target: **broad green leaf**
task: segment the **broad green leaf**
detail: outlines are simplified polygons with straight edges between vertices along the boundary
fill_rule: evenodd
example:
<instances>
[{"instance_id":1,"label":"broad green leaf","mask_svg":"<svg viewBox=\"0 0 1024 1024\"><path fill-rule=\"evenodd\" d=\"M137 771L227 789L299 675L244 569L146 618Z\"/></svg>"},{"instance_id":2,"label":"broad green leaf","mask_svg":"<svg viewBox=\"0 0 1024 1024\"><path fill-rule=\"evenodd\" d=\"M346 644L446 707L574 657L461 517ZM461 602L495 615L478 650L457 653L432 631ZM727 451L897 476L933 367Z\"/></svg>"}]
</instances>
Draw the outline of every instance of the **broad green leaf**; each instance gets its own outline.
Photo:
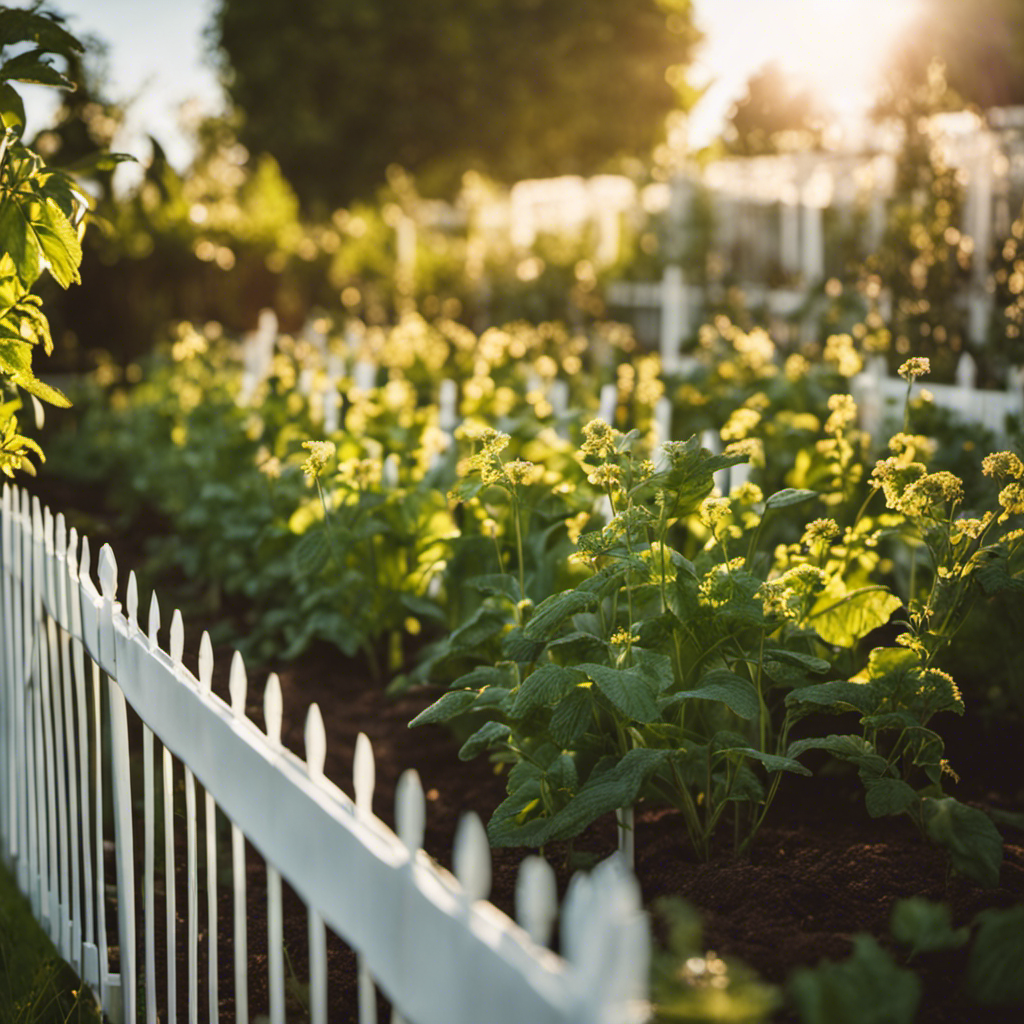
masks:
<instances>
[{"instance_id":1,"label":"broad green leaf","mask_svg":"<svg viewBox=\"0 0 1024 1024\"><path fill-rule=\"evenodd\" d=\"M403 593L400 597L401 602L405 608L418 618L432 620L447 625L448 617L444 609L431 599L412 594Z\"/></svg>"},{"instance_id":2,"label":"broad green leaf","mask_svg":"<svg viewBox=\"0 0 1024 1024\"><path fill-rule=\"evenodd\" d=\"M1009 908L984 910L976 916L978 930L971 949L966 974L966 987L978 1001L987 1005L1024 1004L1024 903Z\"/></svg>"},{"instance_id":3,"label":"broad green leaf","mask_svg":"<svg viewBox=\"0 0 1024 1024\"><path fill-rule=\"evenodd\" d=\"M18 92L8 84L2 83L0 87L0 136L4 130L11 129L15 132L16 136L20 138L24 130L25 122L25 114L23 102Z\"/></svg>"},{"instance_id":4,"label":"broad green leaf","mask_svg":"<svg viewBox=\"0 0 1024 1024\"><path fill-rule=\"evenodd\" d=\"M43 59L44 50L34 49L20 54L5 62L0 68L0 81L16 81L53 87L74 91L75 83L66 76L56 70L47 60Z\"/></svg>"},{"instance_id":5,"label":"broad green leaf","mask_svg":"<svg viewBox=\"0 0 1024 1024\"><path fill-rule=\"evenodd\" d=\"M919 953L961 948L969 940L970 930L964 927L953 930L951 920L951 911L948 904L932 902L920 896L895 901L890 920L890 929L893 936L900 943L910 947L910 957Z\"/></svg>"},{"instance_id":6,"label":"broad green leaf","mask_svg":"<svg viewBox=\"0 0 1024 1024\"><path fill-rule=\"evenodd\" d=\"M594 663L583 663L576 667L582 672L585 672L614 706L628 718L645 723L654 721L659 717L658 707L654 697L656 684L638 671L626 669L618 669Z\"/></svg>"},{"instance_id":7,"label":"broad green leaf","mask_svg":"<svg viewBox=\"0 0 1024 1024\"><path fill-rule=\"evenodd\" d=\"M423 725L447 722L465 712L475 701L478 695L476 691L460 690L447 692L435 702L416 716L409 724L409 728Z\"/></svg>"},{"instance_id":8,"label":"broad green leaf","mask_svg":"<svg viewBox=\"0 0 1024 1024\"><path fill-rule=\"evenodd\" d=\"M923 807L926 832L931 839L946 849L953 868L985 888L998 887L1003 851L1002 838L989 817L981 811L963 804L951 797L937 798L924 798Z\"/></svg>"},{"instance_id":9,"label":"broad green leaf","mask_svg":"<svg viewBox=\"0 0 1024 1024\"><path fill-rule=\"evenodd\" d=\"M496 595L505 596L515 604L522 599L522 595L517 577L504 573L482 575L472 578L469 583L474 589L486 595Z\"/></svg>"},{"instance_id":10,"label":"broad green leaf","mask_svg":"<svg viewBox=\"0 0 1024 1024\"><path fill-rule=\"evenodd\" d=\"M548 730L552 739L563 748L571 748L584 733L592 721L593 709L593 697L590 687L578 685L556 705L549 721Z\"/></svg>"},{"instance_id":11,"label":"broad green leaf","mask_svg":"<svg viewBox=\"0 0 1024 1024\"><path fill-rule=\"evenodd\" d=\"M836 712L844 712L854 710L864 713L870 712L877 704L879 699L868 684L863 684L839 680L830 682L803 687L792 691L786 695L785 703L790 709L799 705L812 705L816 708L827 708Z\"/></svg>"},{"instance_id":12,"label":"broad green leaf","mask_svg":"<svg viewBox=\"0 0 1024 1024\"><path fill-rule=\"evenodd\" d=\"M83 45L54 19L27 9L2 7L0 11L0 47L19 42L34 42L41 50L68 56L73 53L83 53Z\"/></svg>"},{"instance_id":13,"label":"broad green leaf","mask_svg":"<svg viewBox=\"0 0 1024 1024\"><path fill-rule=\"evenodd\" d=\"M791 758L761 752L748 746L726 748L721 752L739 754L751 759L759 761L768 772L787 771L811 777L813 773L797 761Z\"/></svg>"},{"instance_id":14,"label":"broad green leaf","mask_svg":"<svg viewBox=\"0 0 1024 1024\"><path fill-rule=\"evenodd\" d=\"M918 795L912 787L900 779L888 778L874 778L865 780L865 804L869 814L874 818L899 814L915 805L919 800Z\"/></svg>"},{"instance_id":15,"label":"broad green leaf","mask_svg":"<svg viewBox=\"0 0 1024 1024\"><path fill-rule=\"evenodd\" d=\"M535 662L547 646L547 642L543 640L536 640L526 637L521 627L515 627L504 636L501 649L503 657L516 662L527 664Z\"/></svg>"},{"instance_id":16,"label":"broad green leaf","mask_svg":"<svg viewBox=\"0 0 1024 1024\"><path fill-rule=\"evenodd\" d=\"M470 760L495 743L506 739L511 733L510 727L502 722L490 721L481 726L478 730L467 739L458 752L459 759L466 761Z\"/></svg>"},{"instance_id":17,"label":"broad green leaf","mask_svg":"<svg viewBox=\"0 0 1024 1024\"><path fill-rule=\"evenodd\" d=\"M771 495L765 502L765 510L783 508L802 503L819 496L817 492L805 489L786 488Z\"/></svg>"},{"instance_id":18,"label":"broad green leaf","mask_svg":"<svg viewBox=\"0 0 1024 1024\"><path fill-rule=\"evenodd\" d=\"M886 774L889 769L886 760L875 752L874 747L860 736L832 734L826 737L814 737L796 741L790 744L786 756L795 759L808 750L817 749L825 751L838 759L848 761L857 765L863 777L880 777Z\"/></svg>"},{"instance_id":19,"label":"broad green leaf","mask_svg":"<svg viewBox=\"0 0 1024 1024\"><path fill-rule=\"evenodd\" d=\"M17 386L45 402L59 408L71 408L71 402L57 389L41 381L30 374L17 377L14 382Z\"/></svg>"},{"instance_id":20,"label":"broad green leaf","mask_svg":"<svg viewBox=\"0 0 1024 1024\"><path fill-rule=\"evenodd\" d=\"M455 680L450 686L450 690L469 688L479 690L488 686L495 686L508 689L515 685L515 676L510 667L500 664L498 665L480 665Z\"/></svg>"},{"instance_id":21,"label":"broad green leaf","mask_svg":"<svg viewBox=\"0 0 1024 1024\"><path fill-rule=\"evenodd\" d=\"M764 657L777 661L791 664L817 674L822 674L828 671L831 666L828 661L809 654L776 647L766 647L764 651Z\"/></svg>"},{"instance_id":22,"label":"broad green leaf","mask_svg":"<svg viewBox=\"0 0 1024 1024\"><path fill-rule=\"evenodd\" d=\"M797 1007L802 1024L913 1024L921 996L921 981L913 971L898 967L872 936L857 934L852 939L854 949L852 955L842 962L823 961L815 968L797 968L790 981L789 991Z\"/></svg>"},{"instance_id":23,"label":"broad green leaf","mask_svg":"<svg viewBox=\"0 0 1024 1024\"><path fill-rule=\"evenodd\" d=\"M327 562L330 555L330 547L324 529L315 528L302 536L295 545L292 551L292 560L296 570L301 576L313 576L320 572Z\"/></svg>"},{"instance_id":24,"label":"broad green leaf","mask_svg":"<svg viewBox=\"0 0 1024 1024\"><path fill-rule=\"evenodd\" d=\"M83 157L61 169L77 176L90 177L98 173L105 173L113 170L122 163L131 162L136 162L136 158L126 153L96 152Z\"/></svg>"},{"instance_id":25,"label":"broad green leaf","mask_svg":"<svg viewBox=\"0 0 1024 1024\"><path fill-rule=\"evenodd\" d=\"M472 615L451 634L450 643L453 648L473 648L501 632L508 622L508 615L504 611L482 604Z\"/></svg>"},{"instance_id":26,"label":"broad green leaf","mask_svg":"<svg viewBox=\"0 0 1024 1024\"><path fill-rule=\"evenodd\" d=\"M902 647L880 647L872 649L869 654L867 667L865 671L868 678L873 679L880 679L892 672L904 671L913 667L920 662L920 656L912 650Z\"/></svg>"},{"instance_id":27,"label":"broad green leaf","mask_svg":"<svg viewBox=\"0 0 1024 1024\"><path fill-rule=\"evenodd\" d=\"M834 577L821 596L809 616L809 620L818 634L825 642L848 648L875 629L887 623L892 615L901 607L901 601L885 587L878 585L864 587L844 594L845 587L840 577Z\"/></svg>"},{"instance_id":28,"label":"broad green leaf","mask_svg":"<svg viewBox=\"0 0 1024 1024\"><path fill-rule=\"evenodd\" d=\"M715 669L702 676L698 689L672 694L673 700L688 698L719 701L729 707L734 713L747 720L756 718L759 708L757 692L750 681L726 669Z\"/></svg>"},{"instance_id":29,"label":"broad green leaf","mask_svg":"<svg viewBox=\"0 0 1024 1024\"><path fill-rule=\"evenodd\" d=\"M669 756L669 751L635 747L610 767L598 766L576 796L565 806L542 824L538 823L527 832L508 831L498 835L488 827L489 836L495 845L539 845L572 838L578 835L598 818L619 808L631 805L636 799L645 781Z\"/></svg>"},{"instance_id":30,"label":"broad green leaf","mask_svg":"<svg viewBox=\"0 0 1024 1024\"><path fill-rule=\"evenodd\" d=\"M554 705L574 689L580 677L580 673L571 669L549 663L538 667L520 684L510 714L513 719L521 719L537 708Z\"/></svg>"},{"instance_id":31,"label":"broad green leaf","mask_svg":"<svg viewBox=\"0 0 1024 1024\"><path fill-rule=\"evenodd\" d=\"M594 594L573 590L550 596L537 605L530 619L523 629L525 637L532 640L549 640L558 627L569 617L592 606L598 602Z\"/></svg>"},{"instance_id":32,"label":"broad green leaf","mask_svg":"<svg viewBox=\"0 0 1024 1024\"><path fill-rule=\"evenodd\" d=\"M675 675L671 659L666 655L634 645L630 650L630 656L633 661L633 668L652 682L657 692L663 692L671 687L675 681Z\"/></svg>"},{"instance_id":33,"label":"broad green leaf","mask_svg":"<svg viewBox=\"0 0 1024 1024\"><path fill-rule=\"evenodd\" d=\"M0 238L3 238L17 275L26 288L31 286L40 275L42 264L42 249L35 232L30 229L28 222L17 202L6 195L0 202Z\"/></svg>"}]
</instances>

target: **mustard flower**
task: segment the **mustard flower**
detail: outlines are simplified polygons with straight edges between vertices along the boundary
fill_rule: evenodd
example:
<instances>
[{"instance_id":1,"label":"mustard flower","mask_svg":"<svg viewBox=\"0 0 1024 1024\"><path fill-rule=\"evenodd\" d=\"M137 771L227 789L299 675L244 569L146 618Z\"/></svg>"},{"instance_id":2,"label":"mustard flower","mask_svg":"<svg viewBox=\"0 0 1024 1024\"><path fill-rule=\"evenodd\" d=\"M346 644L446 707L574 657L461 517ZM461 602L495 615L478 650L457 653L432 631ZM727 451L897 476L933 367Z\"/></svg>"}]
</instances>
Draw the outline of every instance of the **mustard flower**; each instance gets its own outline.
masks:
<instances>
[{"instance_id":1,"label":"mustard flower","mask_svg":"<svg viewBox=\"0 0 1024 1024\"><path fill-rule=\"evenodd\" d=\"M306 475L310 482L318 478L326 464L336 453L336 445L330 441L309 441L303 442L302 447L308 450L310 454L302 465L302 470Z\"/></svg>"},{"instance_id":2,"label":"mustard flower","mask_svg":"<svg viewBox=\"0 0 1024 1024\"><path fill-rule=\"evenodd\" d=\"M912 357L906 361L898 368L898 375L910 384L919 377L930 373L930 360L926 357Z\"/></svg>"},{"instance_id":3,"label":"mustard flower","mask_svg":"<svg viewBox=\"0 0 1024 1024\"><path fill-rule=\"evenodd\" d=\"M1024 476L1024 464L1016 454L1007 451L988 454L982 461L982 470L985 475L1003 478L1011 478L1019 480Z\"/></svg>"}]
</instances>

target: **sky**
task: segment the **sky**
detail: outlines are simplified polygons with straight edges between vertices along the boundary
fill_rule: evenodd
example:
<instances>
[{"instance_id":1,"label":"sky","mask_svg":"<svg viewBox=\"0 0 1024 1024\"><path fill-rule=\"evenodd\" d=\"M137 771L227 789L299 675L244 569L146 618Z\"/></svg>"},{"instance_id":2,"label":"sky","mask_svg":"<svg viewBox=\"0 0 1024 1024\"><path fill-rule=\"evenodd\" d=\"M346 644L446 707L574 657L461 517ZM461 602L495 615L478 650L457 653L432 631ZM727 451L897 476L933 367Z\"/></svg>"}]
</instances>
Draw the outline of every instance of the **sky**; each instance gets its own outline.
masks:
<instances>
[{"instance_id":1,"label":"sky","mask_svg":"<svg viewBox=\"0 0 1024 1024\"><path fill-rule=\"evenodd\" d=\"M708 91L691 118L688 136L692 145L703 145L718 134L730 105L743 94L748 77L774 58L788 72L803 79L845 117L868 104L885 52L919 7L922 0L695 0L696 19L706 38L692 73L693 80L708 85ZM147 132L157 136L175 167L185 168L192 152L188 137L177 125L183 103L211 114L221 108L221 95L215 71L208 60L202 33L212 16L217 0L54 0L53 6L68 17L69 28L78 35L95 34L108 43L109 97L119 101L133 98L125 129L114 148L148 159ZM44 126L48 108L45 96L28 97L29 130Z\"/></svg>"}]
</instances>

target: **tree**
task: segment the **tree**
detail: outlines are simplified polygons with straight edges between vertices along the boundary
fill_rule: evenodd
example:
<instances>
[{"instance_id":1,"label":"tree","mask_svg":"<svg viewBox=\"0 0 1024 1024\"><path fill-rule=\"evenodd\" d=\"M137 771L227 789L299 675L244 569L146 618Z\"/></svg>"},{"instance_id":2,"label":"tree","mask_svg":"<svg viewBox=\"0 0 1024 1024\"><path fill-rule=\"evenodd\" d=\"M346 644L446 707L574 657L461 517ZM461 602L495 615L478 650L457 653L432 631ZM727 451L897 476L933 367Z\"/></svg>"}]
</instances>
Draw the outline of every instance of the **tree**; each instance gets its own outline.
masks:
<instances>
[{"instance_id":1,"label":"tree","mask_svg":"<svg viewBox=\"0 0 1024 1024\"><path fill-rule=\"evenodd\" d=\"M434 195L454 191L463 172L473 167L503 181L567 173L594 173L619 154L644 155L657 139L666 115L679 104L680 66L687 65L699 36L692 23L691 0L337 0L222 0L211 28L211 41L219 50L228 96L245 117L239 138L252 151L273 153L305 204L335 206L372 193L385 179L386 167L396 163L417 175L422 189Z\"/></svg>"},{"instance_id":2,"label":"tree","mask_svg":"<svg viewBox=\"0 0 1024 1024\"><path fill-rule=\"evenodd\" d=\"M736 155L751 156L775 153L785 149L810 148L819 142L821 112L810 91L797 88L777 63L771 62L750 77L745 96L732 107L729 113L725 140L728 150Z\"/></svg>"},{"instance_id":3,"label":"tree","mask_svg":"<svg viewBox=\"0 0 1024 1024\"><path fill-rule=\"evenodd\" d=\"M961 101L983 108L1024 104L1024 2L1018 0L926 0L917 23L897 45L891 66L889 92L895 96L926 81L929 65L937 59L942 61L950 88Z\"/></svg>"}]
</instances>

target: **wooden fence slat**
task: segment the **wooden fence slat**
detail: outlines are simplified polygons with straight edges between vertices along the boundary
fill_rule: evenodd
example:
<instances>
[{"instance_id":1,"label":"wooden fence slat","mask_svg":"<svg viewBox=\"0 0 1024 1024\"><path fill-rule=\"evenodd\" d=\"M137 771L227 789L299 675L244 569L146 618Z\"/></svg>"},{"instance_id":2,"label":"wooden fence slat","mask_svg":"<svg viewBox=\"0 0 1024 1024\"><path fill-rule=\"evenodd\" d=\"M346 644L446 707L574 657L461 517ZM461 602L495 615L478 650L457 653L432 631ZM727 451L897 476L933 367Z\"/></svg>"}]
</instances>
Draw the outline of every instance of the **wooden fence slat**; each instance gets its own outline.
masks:
<instances>
[{"instance_id":1,"label":"wooden fence slat","mask_svg":"<svg viewBox=\"0 0 1024 1024\"><path fill-rule=\"evenodd\" d=\"M269 861L267 867L268 974L270 1024L285 1024L285 988L283 944L282 886L280 874ZM273 750L281 748L282 713L282 696L279 678L276 673L271 673L267 681L264 694L264 717L268 742Z\"/></svg>"}]
</instances>

